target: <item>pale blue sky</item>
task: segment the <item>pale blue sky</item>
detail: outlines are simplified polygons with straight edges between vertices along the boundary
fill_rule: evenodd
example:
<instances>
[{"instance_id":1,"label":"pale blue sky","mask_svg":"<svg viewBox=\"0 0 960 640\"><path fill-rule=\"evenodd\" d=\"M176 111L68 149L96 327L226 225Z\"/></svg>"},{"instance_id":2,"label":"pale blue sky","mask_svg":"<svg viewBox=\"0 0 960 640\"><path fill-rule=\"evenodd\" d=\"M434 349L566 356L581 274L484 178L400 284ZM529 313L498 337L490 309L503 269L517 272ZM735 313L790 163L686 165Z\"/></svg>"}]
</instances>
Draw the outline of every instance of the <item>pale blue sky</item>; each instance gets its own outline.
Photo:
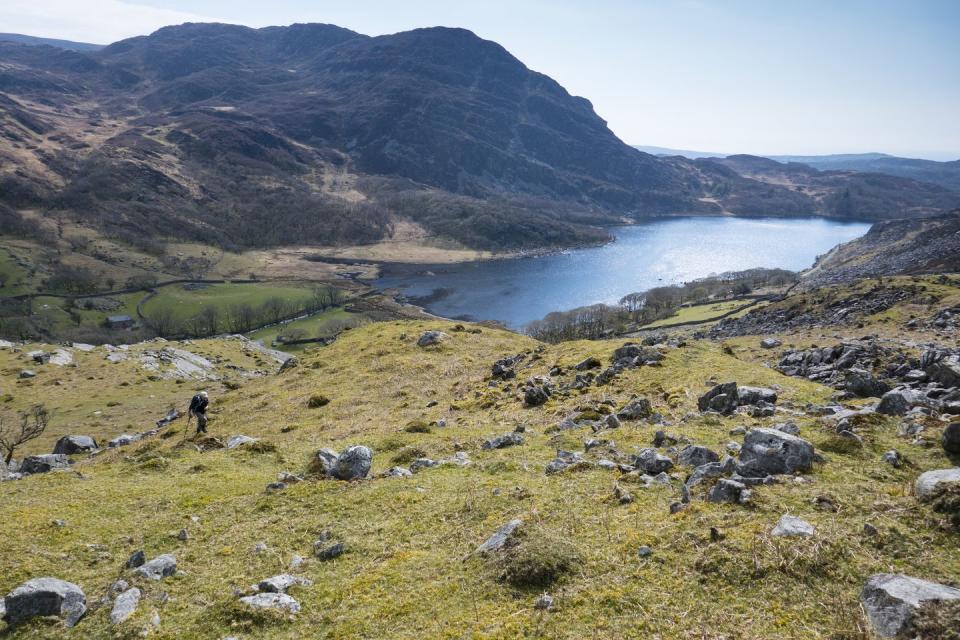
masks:
<instances>
[{"instance_id":1,"label":"pale blue sky","mask_svg":"<svg viewBox=\"0 0 960 640\"><path fill-rule=\"evenodd\" d=\"M4 0L0 5L0 30L105 43L185 20L216 20L258 27L296 22L329 22L371 35L437 25L464 27L500 43L530 67L554 77L572 93L589 98L613 131L626 142L732 153L805 154L877 151L937 159L960 158L960 0L529 0L466 2L431 0L276 0L253 2L226 0Z\"/></svg>"}]
</instances>

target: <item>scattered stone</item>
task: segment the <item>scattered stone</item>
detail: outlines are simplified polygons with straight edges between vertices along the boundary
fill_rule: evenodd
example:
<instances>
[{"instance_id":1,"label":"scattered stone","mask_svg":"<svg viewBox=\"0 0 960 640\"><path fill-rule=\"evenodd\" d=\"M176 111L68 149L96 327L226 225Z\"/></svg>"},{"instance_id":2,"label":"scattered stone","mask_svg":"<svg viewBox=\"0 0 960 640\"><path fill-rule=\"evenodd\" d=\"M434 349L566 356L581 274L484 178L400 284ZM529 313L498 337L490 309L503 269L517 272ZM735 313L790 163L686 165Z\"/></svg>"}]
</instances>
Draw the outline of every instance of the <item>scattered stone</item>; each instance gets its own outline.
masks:
<instances>
[{"instance_id":1,"label":"scattered stone","mask_svg":"<svg viewBox=\"0 0 960 640\"><path fill-rule=\"evenodd\" d=\"M674 465L672 460L668 457L658 453L655 449L649 448L639 450L638 454L634 456L632 461L635 468L649 474L657 474L665 472L671 469Z\"/></svg>"},{"instance_id":2,"label":"scattered stone","mask_svg":"<svg viewBox=\"0 0 960 640\"><path fill-rule=\"evenodd\" d=\"M718 462L710 463L697 467L685 483L686 487L691 488L699 484L704 480L708 478L719 477L722 475L731 473L737 464L732 457L727 456L722 463Z\"/></svg>"},{"instance_id":3,"label":"scattered stone","mask_svg":"<svg viewBox=\"0 0 960 640\"><path fill-rule=\"evenodd\" d=\"M417 345L420 347L424 347L437 345L450 338L448 335L439 331L426 331L418 338Z\"/></svg>"},{"instance_id":4,"label":"scattered stone","mask_svg":"<svg viewBox=\"0 0 960 640\"><path fill-rule=\"evenodd\" d=\"M150 580L158 581L175 573L177 568L177 563L175 557L169 554L163 554L136 568L135 573L140 576Z\"/></svg>"},{"instance_id":5,"label":"scattered stone","mask_svg":"<svg viewBox=\"0 0 960 640\"><path fill-rule=\"evenodd\" d=\"M903 464L903 459L900 453L896 450L889 450L882 455L882 461L886 462L895 468L901 468Z\"/></svg>"},{"instance_id":6,"label":"scattered stone","mask_svg":"<svg viewBox=\"0 0 960 640\"><path fill-rule=\"evenodd\" d=\"M13 626L37 616L57 616L63 618L65 626L74 627L87 611L85 593L75 584L52 577L41 577L29 580L13 590L4 599L5 611L3 618L9 625Z\"/></svg>"},{"instance_id":7,"label":"scattered stone","mask_svg":"<svg viewBox=\"0 0 960 640\"><path fill-rule=\"evenodd\" d=\"M960 467L928 471L920 475L916 481L915 486L915 492L917 497L922 501L928 501L938 496L948 485L960 484Z\"/></svg>"},{"instance_id":8,"label":"scattered stone","mask_svg":"<svg viewBox=\"0 0 960 640\"><path fill-rule=\"evenodd\" d=\"M785 537L802 536L806 537L814 535L815 531L814 526L800 518L785 514L780 519L771 532L771 535Z\"/></svg>"},{"instance_id":9,"label":"scattered stone","mask_svg":"<svg viewBox=\"0 0 960 640\"><path fill-rule=\"evenodd\" d=\"M142 550L137 550L131 554L126 563L126 567L133 569L143 566L145 564L146 560L145 552Z\"/></svg>"},{"instance_id":10,"label":"scattered stone","mask_svg":"<svg viewBox=\"0 0 960 640\"><path fill-rule=\"evenodd\" d=\"M960 422L953 422L944 429L941 440L942 446L947 453L960 455Z\"/></svg>"},{"instance_id":11,"label":"scattered stone","mask_svg":"<svg viewBox=\"0 0 960 640\"><path fill-rule=\"evenodd\" d=\"M534 605L534 610L551 610L554 605L554 598L547 594L542 594L535 600Z\"/></svg>"},{"instance_id":12,"label":"scattered stone","mask_svg":"<svg viewBox=\"0 0 960 640\"><path fill-rule=\"evenodd\" d=\"M115 625L123 622L129 618L135 612L141 598L141 592L139 588L133 587L124 591L115 599L113 607L110 614L111 623Z\"/></svg>"},{"instance_id":13,"label":"scattered stone","mask_svg":"<svg viewBox=\"0 0 960 640\"><path fill-rule=\"evenodd\" d=\"M816 458L813 445L804 439L772 429L758 428L750 431L746 434L737 470L740 475L747 477L764 477L770 475L808 471Z\"/></svg>"},{"instance_id":14,"label":"scattered stone","mask_svg":"<svg viewBox=\"0 0 960 640\"><path fill-rule=\"evenodd\" d=\"M25 475L30 474L44 473L56 470L69 469L70 463L66 455L62 454L44 454L24 457L19 468L19 472Z\"/></svg>"},{"instance_id":15,"label":"scattered stone","mask_svg":"<svg viewBox=\"0 0 960 640\"><path fill-rule=\"evenodd\" d=\"M782 346L782 342L775 338L764 338L760 343L761 348L767 349L771 349L776 348Z\"/></svg>"},{"instance_id":16,"label":"scattered stone","mask_svg":"<svg viewBox=\"0 0 960 640\"><path fill-rule=\"evenodd\" d=\"M632 494L627 490L623 488L618 484L614 488L614 495L619 504L624 505L632 503L634 499Z\"/></svg>"},{"instance_id":17,"label":"scattered stone","mask_svg":"<svg viewBox=\"0 0 960 640\"><path fill-rule=\"evenodd\" d=\"M531 407L541 406L549 400L550 394L546 388L541 386L534 385L527 388L524 393L524 402L526 406Z\"/></svg>"},{"instance_id":18,"label":"scattered stone","mask_svg":"<svg viewBox=\"0 0 960 640\"><path fill-rule=\"evenodd\" d=\"M708 494L707 498L708 502L721 503L745 504L750 501L751 492L743 483L732 480L721 478L711 489Z\"/></svg>"},{"instance_id":19,"label":"scattered stone","mask_svg":"<svg viewBox=\"0 0 960 640\"><path fill-rule=\"evenodd\" d=\"M257 588L260 592L269 593L286 593L288 589L294 586L309 586L313 584L309 579L288 574L281 574L261 581L257 584Z\"/></svg>"},{"instance_id":20,"label":"scattered stone","mask_svg":"<svg viewBox=\"0 0 960 640\"><path fill-rule=\"evenodd\" d=\"M252 609L257 610L269 610L284 611L292 614L296 614L300 612L300 604L292 597L284 593L259 593L257 594L240 598L240 602Z\"/></svg>"},{"instance_id":21,"label":"scattered stone","mask_svg":"<svg viewBox=\"0 0 960 640\"><path fill-rule=\"evenodd\" d=\"M643 545L638 548L638 556L642 558L646 558L653 554L652 548L646 545Z\"/></svg>"},{"instance_id":22,"label":"scattered stone","mask_svg":"<svg viewBox=\"0 0 960 640\"><path fill-rule=\"evenodd\" d=\"M226 445L226 449L233 449L258 442L258 439L243 435L236 435L229 438Z\"/></svg>"},{"instance_id":23,"label":"scattered stone","mask_svg":"<svg viewBox=\"0 0 960 640\"><path fill-rule=\"evenodd\" d=\"M960 590L933 582L903 575L882 573L870 576L861 592L860 599L872 628L882 638L913 638L913 619L919 608L926 603L960 600Z\"/></svg>"},{"instance_id":24,"label":"scattered stone","mask_svg":"<svg viewBox=\"0 0 960 640\"><path fill-rule=\"evenodd\" d=\"M319 559L324 561L333 559L343 554L345 550L345 545L341 542L337 542L330 544L325 540L318 540L314 545L314 555Z\"/></svg>"},{"instance_id":25,"label":"scattered stone","mask_svg":"<svg viewBox=\"0 0 960 640\"><path fill-rule=\"evenodd\" d=\"M879 404L876 409L877 412L886 415L901 416L906 414L909 410L912 404L912 394L907 391L894 389L888 392L883 395Z\"/></svg>"},{"instance_id":26,"label":"scattered stone","mask_svg":"<svg viewBox=\"0 0 960 640\"><path fill-rule=\"evenodd\" d=\"M475 550L475 553L484 554L501 550L506 543L522 523L522 519L513 519L502 526Z\"/></svg>"},{"instance_id":27,"label":"scattered stone","mask_svg":"<svg viewBox=\"0 0 960 640\"><path fill-rule=\"evenodd\" d=\"M739 405L774 405L777 401L778 397L777 393L773 389L758 387L748 387L745 386L737 388L736 393Z\"/></svg>"},{"instance_id":28,"label":"scattered stone","mask_svg":"<svg viewBox=\"0 0 960 640\"><path fill-rule=\"evenodd\" d=\"M368 447L360 445L354 445L348 447L341 452L331 473L332 477L346 481L365 478L368 474L372 465L372 459L373 453Z\"/></svg>"},{"instance_id":29,"label":"scattered stone","mask_svg":"<svg viewBox=\"0 0 960 640\"><path fill-rule=\"evenodd\" d=\"M637 397L632 399L622 408L616 413L616 417L620 420L638 420L648 418L652 413L652 407L650 401L644 397Z\"/></svg>"},{"instance_id":30,"label":"scattered stone","mask_svg":"<svg viewBox=\"0 0 960 640\"><path fill-rule=\"evenodd\" d=\"M679 440L676 436L671 435L662 430L656 430L652 443L654 447L658 448L666 445L671 446L678 444Z\"/></svg>"},{"instance_id":31,"label":"scattered stone","mask_svg":"<svg viewBox=\"0 0 960 640\"><path fill-rule=\"evenodd\" d=\"M800 429L798 425L792 422L788 422L774 425L773 428L784 433L791 435L799 435Z\"/></svg>"},{"instance_id":32,"label":"scattered stone","mask_svg":"<svg viewBox=\"0 0 960 640\"><path fill-rule=\"evenodd\" d=\"M878 528L873 525L869 523L864 523L863 528L863 533L868 536L873 537L879 534Z\"/></svg>"},{"instance_id":33,"label":"scattered stone","mask_svg":"<svg viewBox=\"0 0 960 640\"><path fill-rule=\"evenodd\" d=\"M403 478L410 477L413 475L412 471L406 468L396 466L391 468L384 474L388 477L399 477Z\"/></svg>"},{"instance_id":34,"label":"scattered stone","mask_svg":"<svg viewBox=\"0 0 960 640\"><path fill-rule=\"evenodd\" d=\"M598 368L602 366L601 362L598 358L591 356L577 364L574 368L579 371L585 371L591 369Z\"/></svg>"},{"instance_id":35,"label":"scattered stone","mask_svg":"<svg viewBox=\"0 0 960 640\"><path fill-rule=\"evenodd\" d=\"M256 543L253 549L253 552L258 555L265 553L268 549L267 543L261 541Z\"/></svg>"},{"instance_id":36,"label":"scattered stone","mask_svg":"<svg viewBox=\"0 0 960 640\"><path fill-rule=\"evenodd\" d=\"M178 533L176 537L177 537L178 540L183 541L187 541L189 538L189 533L187 529L186 528L182 528Z\"/></svg>"},{"instance_id":37,"label":"scattered stone","mask_svg":"<svg viewBox=\"0 0 960 640\"><path fill-rule=\"evenodd\" d=\"M68 435L60 438L55 445L52 454L58 454L71 455L93 451L97 449L97 443L93 437L81 435Z\"/></svg>"},{"instance_id":38,"label":"scattered stone","mask_svg":"<svg viewBox=\"0 0 960 640\"><path fill-rule=\"evenodd\" d=\"M482 445L482 449L499 449L523 444L524 440L523 436L520 433L512 432L485 441Z\"/></svg>"},{"instance_id":39,"label":"scattered stone","mask_svg":"<svg viewBox=\"0 0 960 640\"><path fill-rule=\"evenodd\" d=\"M612 429L616 429L621 427L621 422L619 418L616 414L610 414L605 417L604 422L606 428Z\"/></svg>"},{"instance_id":40,"label":"scattered stone","mask_svg":"<svg viewBox=\"0 0 960 640\"><path fill-rule=\"evenodd\" d=\"M683 465L693 467L698 467L709 463L718 462L720 458L715 452L706 447L695 445L688 445L681 450L678 457L678 462Z\"/></svg>"},{"instance_id":41,"label":"scattered stone","mask_svg":"<svg viewBox=\"0 0 960 640\"><path fill-rule=\"evenodd\" d=\"M867 370L859 368L850 368L845 373L844 389L850 393L858 397L881 397L890 390L890 386L877 378Z\"/></svg>"},{"instance_id":42,"label":"scattered stone","mask_svg":"<svg viewBox=\"0 0 960 640\"><path fill-rule=\"evenodd\" d=\"M25 369L19 373L19 379L28 379L36 377L36 374L33 370Z\"/></svg>"}]
</instances>

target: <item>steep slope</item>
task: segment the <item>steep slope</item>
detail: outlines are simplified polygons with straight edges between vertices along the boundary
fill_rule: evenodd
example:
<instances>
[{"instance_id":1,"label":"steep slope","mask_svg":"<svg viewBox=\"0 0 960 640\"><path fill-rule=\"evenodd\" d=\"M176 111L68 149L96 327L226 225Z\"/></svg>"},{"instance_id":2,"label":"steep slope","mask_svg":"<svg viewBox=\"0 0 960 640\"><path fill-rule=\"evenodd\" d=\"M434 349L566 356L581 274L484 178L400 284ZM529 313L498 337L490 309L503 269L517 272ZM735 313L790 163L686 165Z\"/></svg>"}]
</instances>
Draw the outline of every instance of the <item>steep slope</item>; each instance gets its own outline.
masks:
<instances>
[{"instance_id":1,"label":"steep slope","mask_svg":"<svg viewBox=\"0 0 960 640\"><path fill-rule=\"evenodd\" d=\"M530 70L503 48L462 29L432 28L373 38L331 25L310 24L259 29L217 24L185 24L86 53L0 42L0 152L4 156L0 195L10 207L47 209L117 229L132 238L147 232L242 245L321 241L329 243L367 242L388 234L395 219L413 218L436 233L482 249L510 249L601 241L606 234L590 226L656 214L721 213L887 217L891 208L910 215L928 214L953 196L930 193L907 180L881 187L899 193L896 203L879 206L880 199L854 199L839 209L829 204L848 185L843 175L820 185L816 196L774 181L746 177L715 164L656 158L621 143L585 99L573 96L548 77Z\"/></svg>"}]
</instances>

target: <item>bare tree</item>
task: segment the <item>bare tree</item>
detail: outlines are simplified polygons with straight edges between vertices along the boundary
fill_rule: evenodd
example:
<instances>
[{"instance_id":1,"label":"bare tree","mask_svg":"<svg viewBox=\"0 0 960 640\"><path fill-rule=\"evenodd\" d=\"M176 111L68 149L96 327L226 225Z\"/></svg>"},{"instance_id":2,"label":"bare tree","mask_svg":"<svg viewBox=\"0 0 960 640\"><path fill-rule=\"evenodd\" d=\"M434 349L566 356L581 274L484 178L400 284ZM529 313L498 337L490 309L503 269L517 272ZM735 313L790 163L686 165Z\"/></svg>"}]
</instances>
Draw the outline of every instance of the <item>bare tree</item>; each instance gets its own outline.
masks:
<instances>
[{"instance_id":1,"label":"bare tree","mask_svg":"<svg viewBox=\"0 0 960 640\"><path fill-rule=\"evenodd\" d=\"M0 415L0 451L5 452L5 463L9 464L13 457L15 450L23 444L40 436L47 427L50 417L50 413L42 404L38 404L20 413L19 423L8 424Z\"/></svg>"},{"instance_id":2,"label":"bare tree","mask_svg":"<svg viewBox=\"0 0 960 640\"><path fill-rule=\"evenodd\" d=\"M178 329L178 320L173 310L167 307L156 309L149 317L145 319L149 327L159 336L168 336L174 334Z\"/></svg>"}]
</instances>

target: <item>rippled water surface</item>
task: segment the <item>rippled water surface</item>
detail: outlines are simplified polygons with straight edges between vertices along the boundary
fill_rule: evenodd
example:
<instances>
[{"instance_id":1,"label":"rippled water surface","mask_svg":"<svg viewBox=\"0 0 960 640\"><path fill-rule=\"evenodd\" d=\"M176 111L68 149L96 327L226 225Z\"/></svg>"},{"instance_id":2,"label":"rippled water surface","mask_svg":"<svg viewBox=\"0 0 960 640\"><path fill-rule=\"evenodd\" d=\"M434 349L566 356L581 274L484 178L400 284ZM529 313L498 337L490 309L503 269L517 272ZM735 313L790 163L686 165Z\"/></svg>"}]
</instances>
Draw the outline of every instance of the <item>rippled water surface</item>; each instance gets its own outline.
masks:
<instances>
[{"instance_id":1,"label":"rippled water surface","mask_svg":"<svg viewBox=\"0 0 960 640\"><path fill-rule=\"evenodd\" d=\"M687 217L664 219L612 230L617 240L605 246L574 250L540 257L438 266L423 266L406 273L387 273L373 284L381 288L400 288L408 296L433 298L424 304L430 311L444 317L501 320L515 329L552 312L600 302L613 303L628 293L686 281L715 273L759 267L774 267L798 270L811 266L815 258L837 244L864 235L870 224L817 219Z\"/></svg>"}]
</instances>

